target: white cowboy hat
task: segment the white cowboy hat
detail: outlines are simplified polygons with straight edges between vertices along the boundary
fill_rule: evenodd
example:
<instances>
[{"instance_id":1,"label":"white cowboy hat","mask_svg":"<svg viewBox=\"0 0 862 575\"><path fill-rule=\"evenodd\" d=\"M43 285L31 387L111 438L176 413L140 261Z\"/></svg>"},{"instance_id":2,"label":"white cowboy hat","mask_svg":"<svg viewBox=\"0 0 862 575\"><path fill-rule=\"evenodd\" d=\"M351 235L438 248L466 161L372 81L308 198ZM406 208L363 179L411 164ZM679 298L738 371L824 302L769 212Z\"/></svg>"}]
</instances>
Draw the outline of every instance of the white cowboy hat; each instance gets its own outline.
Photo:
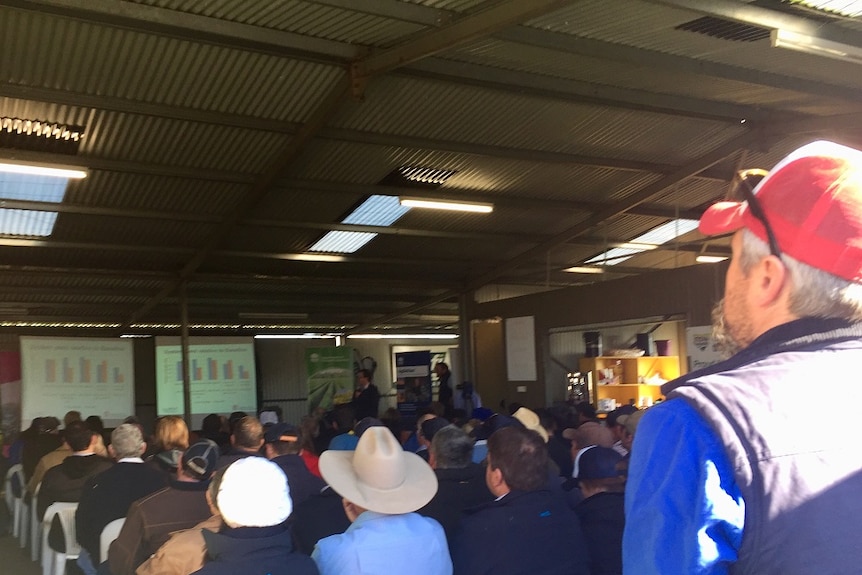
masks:
<instances>
[{"instance_id":1,"label":"white cowboy hat","mask_svg":"<svg viewBox=\"0 0 862 575\"><path fill-rule=\"evenodd\" d=\"M324 479L339 495L365 509L385 514L399 514L412 512L426 505L436 494L438 486L436 475L427 463L414 453L405 452L387 427L371 427L361 435L355 451L339 451L327 450L321 454L319 462L320 471Z\"/></svg>"},{"instance_id":2,"label":"white cowboy hat","mask_svg":"<svg viewBox=\"0 0 862 575\"><path fill-rule=\"evenodd\" d=\"M512 416L522 423L526 428L539 434L545 443L550 439L547 431L541 424L539 416L533 411L525 407L520 407Z\"/></svg>"}]
</instances>

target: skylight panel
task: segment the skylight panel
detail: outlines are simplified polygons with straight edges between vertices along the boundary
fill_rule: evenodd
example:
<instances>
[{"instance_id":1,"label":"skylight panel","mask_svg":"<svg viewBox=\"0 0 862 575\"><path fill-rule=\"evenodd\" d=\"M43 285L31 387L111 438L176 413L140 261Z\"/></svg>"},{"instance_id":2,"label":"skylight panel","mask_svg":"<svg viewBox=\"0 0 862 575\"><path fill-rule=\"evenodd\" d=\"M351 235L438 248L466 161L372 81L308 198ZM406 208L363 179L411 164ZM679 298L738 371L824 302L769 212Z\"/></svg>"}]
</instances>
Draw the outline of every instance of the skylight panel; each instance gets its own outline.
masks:
<instances>
[{"instance_id":1,"label":"skylight panel","mask_svg":"<svg viewBox=\"0 0 862 575\"><path fill-rule=\"evenodd\" d=\"M396 221L411 209L401 205L397 196L372 195L367 199L341 222L347 224L381 226L389 226Z\"/></svg>"},{"instance_id":2,"label":"skylight panel","mask_svg":"<svg viewBox=\"0 0 862 575\"><path fill-rule=\"evenodd\" d=\"M663 224L631 240L629 244L644 244L644 248L620 247L613 248L585 261L586 264L603 263L607 265L615 265L623 262L635 255L648 250L652 246L661 245L669 242L678 237L697 229L698 220L678 219Z\"/></svg>"},{"instance_id":3,"label":"skylight panel","mask_svg":"<svg viewBox=\"0 0 862 575\"><path fill-rule=\"evenodd\" d=\"M849 17L856 17L862 14L862 1L856 0L791 0L792 3L822 11Z\"/></svg>"},{"instance_id":4,"label":"skylight panel","mask_svg":"<svg viewBox=\"0 0 862 575\"><path fill-rule=\"evenodd\" d=\"M358 232L336 231L330 231L314 244L309 250L315 252L342 253L354 253L378 235L377 233Z\"/></svg>"},{"instance_id":5,"label":"skylight panel","mask_svg":"<svg viewBox=\"0 0 862 575\"><path fill-rule=\"evenodd\" d=\"M9 173L0 171L0 198L10 200L23 200L56 203L62 202L69 179L68 178L16 173ZM0 208L0 234L28 236L50 236L57 218L57 212Z\"/></svg>"}]
</instances>

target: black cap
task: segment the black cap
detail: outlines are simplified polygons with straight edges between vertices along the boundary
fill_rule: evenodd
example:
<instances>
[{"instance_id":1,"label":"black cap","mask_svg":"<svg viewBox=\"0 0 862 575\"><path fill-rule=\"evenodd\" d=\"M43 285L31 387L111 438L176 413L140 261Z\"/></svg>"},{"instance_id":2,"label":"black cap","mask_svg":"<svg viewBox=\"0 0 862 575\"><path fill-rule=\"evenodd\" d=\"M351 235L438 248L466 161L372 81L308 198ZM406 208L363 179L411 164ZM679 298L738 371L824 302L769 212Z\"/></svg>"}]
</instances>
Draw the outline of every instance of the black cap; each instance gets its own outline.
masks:
<instances>
[{"instance_id":1,"label":"black cap","mask_svg":"<svg viewBox=\"0 0 862 575\"><path fill-rule=\"evenodd\" d=\"M299 440L300 431L299 428L289 423L282 422L270 425L266 430L264 434L264 439L266 443L285 442L291 442Z\"/></svg>"}]
</instances>

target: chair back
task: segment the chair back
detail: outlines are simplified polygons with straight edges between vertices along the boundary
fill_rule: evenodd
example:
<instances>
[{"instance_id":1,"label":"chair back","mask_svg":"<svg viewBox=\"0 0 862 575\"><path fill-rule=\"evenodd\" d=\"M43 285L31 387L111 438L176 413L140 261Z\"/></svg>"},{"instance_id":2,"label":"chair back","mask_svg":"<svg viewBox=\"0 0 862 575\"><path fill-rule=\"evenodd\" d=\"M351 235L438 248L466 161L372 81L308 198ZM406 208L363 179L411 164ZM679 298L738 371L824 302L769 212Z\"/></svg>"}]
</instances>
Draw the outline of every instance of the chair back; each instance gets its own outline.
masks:
<instances>
[{"instance_id":1,"label":"chair back","mask_svg":"<svg viewBox=\"0 0 862 575\"><path fill-rule=\"evenodd\" d=\"M76 540L75 525L75 515L78 506L78 502L56 502L47 507L41 523L41 547L42 569L43 575L52 575L55 571L55 567L61 565L65 568L66 556L76 557L80 550ZM60 553L53 550L48 543L49 532L55 515L59 516L60 521L63 528L66 545L67 553ZM67 528L66 522L71 523L71 534ZM71 516L71 521L63 519Z\"/></svg>"},{"instance_id":2,"label":"chair back","mask_svg":"<svg viewBox=\"0 0 862 575\"><path fill-rule=\"evenodd\" d=\"M5 495L6 507L9 511L9 516L12 517L12 535L18 537L18 526L19 528L18 518L15 513L15 508L17 504L17 500L23 495L22 487L24 479L24 469L20 463L16 463L6 473L6 480L3 484L3 492Z\"/></svg>"},{"instance_id":3,"label":"chair back","mask_svg":"<svg viewBox=\"0 0 862 575\"><path fill-rule=\"evenodd\" d=\"M126 518L124 517L112 521L105 526L102 531L100 537L100 563L104 563L107 559L110 545L118 536L125 522Z\"/></svg>"}]
</instances>

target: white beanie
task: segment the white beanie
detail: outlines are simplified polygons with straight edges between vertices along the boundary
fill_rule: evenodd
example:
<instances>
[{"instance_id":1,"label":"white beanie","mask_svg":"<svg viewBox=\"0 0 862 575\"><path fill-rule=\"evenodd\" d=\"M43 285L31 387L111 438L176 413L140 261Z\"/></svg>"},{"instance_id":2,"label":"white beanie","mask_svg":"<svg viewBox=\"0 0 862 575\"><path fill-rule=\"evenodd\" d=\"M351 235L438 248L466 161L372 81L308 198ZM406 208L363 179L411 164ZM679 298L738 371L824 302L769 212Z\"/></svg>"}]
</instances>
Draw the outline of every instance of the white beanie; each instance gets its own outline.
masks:
<instances>
[{"instance_id":1,"label":"white beanie","mask_svg":"<svg viewBox=\"0 0 862 575\"><path fill-rule=\"evenodd\" d=\"M253 456L240 459L231 464L225 471L216 498L217 506L224 521L229 527L264 527L278 525L285 521L292 511L292 503L286 476L280 467L263 457Z\"/></svg>"}]
</instances>

